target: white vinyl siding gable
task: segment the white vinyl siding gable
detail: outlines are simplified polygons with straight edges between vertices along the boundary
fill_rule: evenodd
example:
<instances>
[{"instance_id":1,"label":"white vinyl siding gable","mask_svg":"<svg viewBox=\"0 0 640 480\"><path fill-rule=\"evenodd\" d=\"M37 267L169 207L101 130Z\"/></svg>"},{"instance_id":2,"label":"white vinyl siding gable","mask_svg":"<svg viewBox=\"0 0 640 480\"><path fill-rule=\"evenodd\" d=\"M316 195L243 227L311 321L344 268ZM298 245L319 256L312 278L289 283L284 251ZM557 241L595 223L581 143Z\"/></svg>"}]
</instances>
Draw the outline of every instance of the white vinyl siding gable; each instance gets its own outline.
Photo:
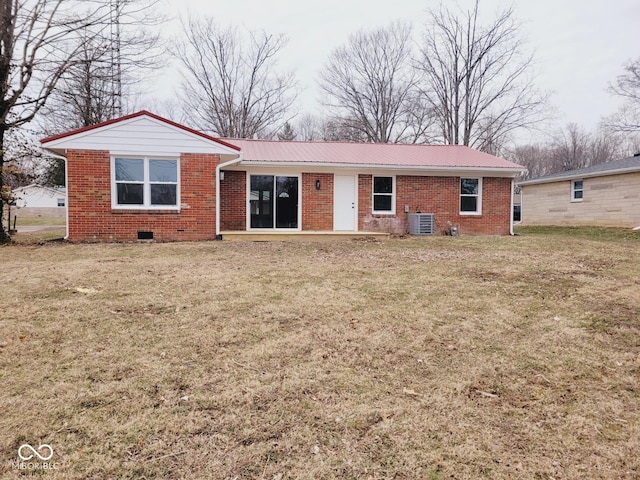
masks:
<instances>
[{"instance_id":1,"label":"white vinyl siding gable","mask_svg":"<svg viewBox=\"0 0 640 480\"><path fill-rule=\"evenodd\" d=\"M47 148L58 148L82 150L97 150L108 151L113 155L179 157L182 152L211 154L220 153L225 154L238 152L193 133L149 117L142 116L77 133L72 136L63 138L47 143Z\"/></svg>"}]
</instances>

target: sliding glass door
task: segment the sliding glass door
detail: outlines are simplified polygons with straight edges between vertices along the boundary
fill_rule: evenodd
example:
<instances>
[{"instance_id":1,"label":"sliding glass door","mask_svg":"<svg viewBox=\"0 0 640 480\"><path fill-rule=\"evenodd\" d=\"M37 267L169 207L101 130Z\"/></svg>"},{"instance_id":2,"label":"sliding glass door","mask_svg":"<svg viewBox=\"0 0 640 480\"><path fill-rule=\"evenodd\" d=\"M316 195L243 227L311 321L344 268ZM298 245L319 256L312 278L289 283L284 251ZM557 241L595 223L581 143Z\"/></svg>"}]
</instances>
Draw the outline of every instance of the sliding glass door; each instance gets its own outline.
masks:
<instances>
[{"instance_id":1,"label":"sliding glass door","mask_svg":"<svg viewBox=\"0 0 640 480\"><path fill-rule=\"evenodd\" d=\"M298 177L288 176L256 175L250 175L250 228L261 228L270 229L274 228L291 229L298 229Z\"/></svg>"}]
</instances>

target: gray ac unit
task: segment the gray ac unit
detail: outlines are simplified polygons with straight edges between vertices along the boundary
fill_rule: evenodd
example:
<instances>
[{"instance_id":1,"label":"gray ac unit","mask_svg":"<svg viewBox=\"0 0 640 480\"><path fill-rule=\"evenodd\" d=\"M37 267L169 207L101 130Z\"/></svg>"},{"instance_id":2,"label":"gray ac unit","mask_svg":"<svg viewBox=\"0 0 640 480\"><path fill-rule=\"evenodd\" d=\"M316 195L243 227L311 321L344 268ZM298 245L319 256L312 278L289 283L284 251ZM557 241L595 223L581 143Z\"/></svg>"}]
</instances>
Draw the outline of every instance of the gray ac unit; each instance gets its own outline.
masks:
<instances>
[{"instance_id":1,"label":"gray ac unit","mask_svg":"<svg viewBox=\"0 0 640 480\"><path fill-rule=\"evenodd\" d=\"M435 221L434 214L426 213L416 213L414 214L409 214L409 233L412 235L433 235L435 228Z\"/></svg>"}]
</instances>

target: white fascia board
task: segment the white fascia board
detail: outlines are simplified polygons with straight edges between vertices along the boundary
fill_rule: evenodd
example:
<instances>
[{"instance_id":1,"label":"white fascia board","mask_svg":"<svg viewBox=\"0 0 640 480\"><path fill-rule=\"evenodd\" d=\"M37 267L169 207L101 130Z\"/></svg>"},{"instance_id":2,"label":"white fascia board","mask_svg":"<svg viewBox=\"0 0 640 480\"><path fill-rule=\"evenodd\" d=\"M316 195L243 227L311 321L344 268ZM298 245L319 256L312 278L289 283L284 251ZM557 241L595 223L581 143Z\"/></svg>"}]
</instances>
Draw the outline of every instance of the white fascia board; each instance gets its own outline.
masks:
<instances>
[{"instance_id":1,"label":"white fascia board","mask_svg":"<svg viewBox=\"0 0 640 480\"><path fill-rule=\"evenodd\" d=\"M382 171L397 174L425 176L451 176L468 175L492 177L502 177L513 178L523 173L524 169L492 167L459 167L427 166L423 167L413 166L405 166L335 163L289 162L255 161L244 160L240 163L235 165L235 169L242 170L242 167L281 168L294 168L308 173L323 172L334 173L338 171L365 173L369 172L378 173Z\"/></svg>"}]
</instances>

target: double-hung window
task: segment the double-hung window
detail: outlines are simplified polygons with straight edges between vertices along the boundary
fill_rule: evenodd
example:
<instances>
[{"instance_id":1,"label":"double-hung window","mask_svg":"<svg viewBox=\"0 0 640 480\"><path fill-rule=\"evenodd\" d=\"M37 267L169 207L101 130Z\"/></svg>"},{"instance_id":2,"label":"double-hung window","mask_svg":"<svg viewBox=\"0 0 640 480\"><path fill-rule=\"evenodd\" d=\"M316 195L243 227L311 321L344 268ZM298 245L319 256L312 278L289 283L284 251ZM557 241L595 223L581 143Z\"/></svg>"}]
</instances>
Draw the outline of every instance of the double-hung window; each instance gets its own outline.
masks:
<instances>
[{"instance_id":1,"label":"double-hung window","mask_svg":"<svg viewBox=\"0 0 640 480\"><path fill-rule=\"evenodd\" d=\"M394 177L388 176L373 176L373 213L391 214L395 213L395 206Z\"/></svg>"},{"instance_id":2,"label":"double-hung window","mask_svg":"<svg viewBox=\"0 0 640 480\"><path fill-rule=\"evenodd\" d=\"M140 158L114 157L112 161L112 204L114 208L153 209L179 209L179 163L177 159Z\"/></svg>"},{"instance_id":3,"label":"double-hung window","mask_svg":"<svg viewBox=\"0 0 640 480\"><path fill-rule=\"evenodd\" d=\"M583 195L584 191L583 184L583 180L573 180L572 183L572 188L571 201L577 202L583 200Z\"/></svg>"},{"instance_id":4,"label":"double-hung window","mask_svg":"<svg viewBox=\"0 0 640 480\"><path fill-rule=\"evenodd\" d=\"M482 183L481 178L460 178L460 213L470 215L477 214L481 214L481 195Z\"/></svg>"}]
</instances>

